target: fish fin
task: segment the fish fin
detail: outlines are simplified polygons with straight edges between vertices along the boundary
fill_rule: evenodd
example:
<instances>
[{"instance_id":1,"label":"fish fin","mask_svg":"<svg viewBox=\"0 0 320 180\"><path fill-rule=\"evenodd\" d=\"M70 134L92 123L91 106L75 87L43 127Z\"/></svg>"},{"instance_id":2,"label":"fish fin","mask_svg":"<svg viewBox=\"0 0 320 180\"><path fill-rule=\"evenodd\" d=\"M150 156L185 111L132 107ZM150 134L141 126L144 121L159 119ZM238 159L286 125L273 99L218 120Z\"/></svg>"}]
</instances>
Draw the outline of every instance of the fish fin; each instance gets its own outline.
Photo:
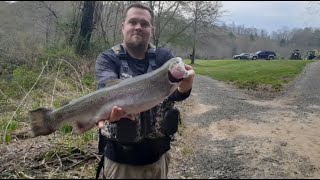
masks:
<instances>
[{"instance_id":1,"label":"fish fin","mask_svg":"<svg viewBox=\"0 0 320 180\"><path fill-rule=\"evenodd\" d=\"M33 134L32 136L34 137L42 135L48 135L54 132L57 129L55 129L50 126L49 125L50 120L48 114L53 110L51 109L43 108L39 108L37 109L29 112L29 113L31 120L31 129Z\"/></svg>"},{"instance_id":2,"label":"fish fin","mask_svg":"<svg viewBox=\"0 0 320 180\"><path fill-rule=\"evenodd\" d=\"M77 122L73 122L72 125L74 134L79 135L89 130L94 127L95 124L91 123L79 122L75 121ZM88 122L90 122L89 120Z\"/></svg>"},{"instance_id":3,"label":"fish fin","mask_svg":"<svg viewBox=\"0 0 320 180\"><path fill-rule=\"evenodd\" d=\"M106 86L112 86L117 84L121 82L121 80L119 79L113 79L111 80L107 80L106 82Z\"/></svg>"}]
</instances>

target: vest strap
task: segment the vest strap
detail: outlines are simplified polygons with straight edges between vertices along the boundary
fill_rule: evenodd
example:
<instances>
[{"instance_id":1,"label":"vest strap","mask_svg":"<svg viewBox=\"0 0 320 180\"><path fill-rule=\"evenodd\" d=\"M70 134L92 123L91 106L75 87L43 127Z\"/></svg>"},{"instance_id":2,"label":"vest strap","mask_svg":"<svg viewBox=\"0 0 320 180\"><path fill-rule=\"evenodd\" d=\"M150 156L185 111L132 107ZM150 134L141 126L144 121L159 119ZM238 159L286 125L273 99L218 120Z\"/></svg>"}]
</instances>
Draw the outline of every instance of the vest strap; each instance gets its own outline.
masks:
<instances>
[{"instance_id":1,"label":"vest strap","mask_svg":"<svg viewBox=\"0 0 320 180\"><path fill-rule=\"evenodd\" d=\"M152 70L155 70L156 68L156 62L155 64L156 56L156 47L151 43L149 43L148 46L147 57L148 55L150 65L151 65ZM122 44L118 44L112 47L112 49L115 53L119 59L120 60L126 60L127 58L127 53L123 45L123 42Z\"/></svg>"}]
</instances>

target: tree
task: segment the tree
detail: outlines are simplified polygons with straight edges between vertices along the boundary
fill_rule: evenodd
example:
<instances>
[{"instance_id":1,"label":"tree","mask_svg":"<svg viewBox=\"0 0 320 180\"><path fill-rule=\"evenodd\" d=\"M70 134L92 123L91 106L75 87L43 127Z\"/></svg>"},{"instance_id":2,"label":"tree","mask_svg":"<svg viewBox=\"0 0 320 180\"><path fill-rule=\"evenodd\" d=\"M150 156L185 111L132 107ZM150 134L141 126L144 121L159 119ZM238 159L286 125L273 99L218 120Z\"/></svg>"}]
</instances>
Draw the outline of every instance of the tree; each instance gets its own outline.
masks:
<instances>
[{"instance_id":1,"label":"tree","mask_svg":"<svg viewBox=\"0 0 320 180\"><path fill-rule=\"evenodd\" d=\"M66 18L65 22L60 22L60 27L63 32L64 32L65 36L65 41L67 45L72 46L73 46L76 36L78 33L80 28L81 12L81 8L83 4L83 1L71 1L71 6L72 6L71 10L71 14L68 16L66 16Z\"/></svg>"},{"instance_id":2,"label":"tree","mask_svg":"<svg viewBox=\"0 0 320 180\"><path fill-rule=\"evenodd\" d=\"M187 1L189 2L185 2L185 8L186 12L185 13L191 17L193 24L193 44L191 60L191 64L194 64L195 59L196 55L196 46L198 35L198 27L206 23L211 24L213 24L216 20L221 14L220 10L222 6L222 3L218 1Z\"/></svg>"},{"instance_id":3,"label":"tree","mask_svg":"<svg viewBox=\"0 0 320 180\"><path fill-rule=\"evenodd\" d=\"M95 48L100 51L104 49L109 48L115 44L117 43L121 43L122 39L121 38L121 24L123 19L121 18L122 16L123 18L125 9L128 4L133 3L130 1L103 1L105 2L101 3L95 11L95 16L94 20L95 28L95 32L92 41L93 41L92 46L93 44Z\"/></svg>"},{"instance_id":4,"label":"tree","mask_svg":"<svg viewBox=\"0 0 320 180\"><path fill-rule=\"evenodd\" d=\"M49 43L49 39L50 29L52 22L50 21L54 21L53 24L55 24L56 25L59 19L59 18L56 12L51 6L48 2L43 1L39 1L40 5L38 8L43 8L48 10L50 12L47 15L43 17L44 19L44 24L46 25L45 27L46 41L46 45L50 44ZM53 16L53 20L52 19Z\"/></svg>"},{"instance_id":5,"label":"tree","mask_svg":"<svg viewBox=\"0 0 320 180\"><path fill-rule=\"evenodd\" d=\"M85 1L83 5L82 16L80 31L78 42L75 53L79 55L84 55L87 51L89 49L89 45L91 36L93 29L93 20L95 8L96 1Z\"/></svg>"},{"instance_id":6,"label":"tree","mask_svg":"<svg viewBox=\"0 0 320 180\"><path fill-rule=\"evenodd\" d=\"M284 47L286 44L286 40L285 39L281 39L279 43L280 47Z\"/></svg>"},{"instance_id":7,"label":"tree","mask_svg":"<svg viewBox=\"0 0 320 180\"><path fill-rule=\"evenodd\" d=\"M250 41L255 41L255 36L252 34L250 34Z\"/></svg>"},{"instance_id":8,"label":"tree","mask_svg":"<svg viewBox=\"0 0 320 180\"><path fill-rule=\"evenodd\" d=\"M307 7L307 11L311 14L320 15L319 11L320 7L320 2L318 1L309 1L309 5Z\"/></svg>"},{"instance_id":9,"label":"tree","mask_svg":"<svg viewBox=\"0 0 320 180\"><path fill-rule=\"evenodd\" d=\"M180 6L181 2L182 1L149 1L149 6L155 14L155 30L153 36L153 41L155 46L158 47L160 42L161 37L163 33L164 32L168 33L166 32L169 30L167 25L171 22L174 21L175 15L178 14L178 10Z\"/></svg>"}]
</instances>

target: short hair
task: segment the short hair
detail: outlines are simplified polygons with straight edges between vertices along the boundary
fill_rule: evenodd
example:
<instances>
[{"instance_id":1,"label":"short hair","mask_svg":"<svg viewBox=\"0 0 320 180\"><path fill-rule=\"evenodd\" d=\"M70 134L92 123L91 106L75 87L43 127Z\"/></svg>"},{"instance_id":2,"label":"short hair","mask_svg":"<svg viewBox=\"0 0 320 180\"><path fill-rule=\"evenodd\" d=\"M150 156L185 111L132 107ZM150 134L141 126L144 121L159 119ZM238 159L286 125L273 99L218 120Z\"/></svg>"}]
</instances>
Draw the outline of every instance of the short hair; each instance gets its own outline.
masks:
<instances>
[{"instance_id":1,"label":"short hair","mask_svg":"<svg viewBox=\"0 0 320 180\"><path fill-rule=\"evenodd\" d=\"M134 8L138 8L146 10L150 13L151 17L151 24L154 25L154 14L150 7L144 4L140 3L133 3L129 5L126 9L124 15L124 19L123 17L124 21L127 15L127 11L128 13L129 9Z\"/></svg>"}]
</instances>

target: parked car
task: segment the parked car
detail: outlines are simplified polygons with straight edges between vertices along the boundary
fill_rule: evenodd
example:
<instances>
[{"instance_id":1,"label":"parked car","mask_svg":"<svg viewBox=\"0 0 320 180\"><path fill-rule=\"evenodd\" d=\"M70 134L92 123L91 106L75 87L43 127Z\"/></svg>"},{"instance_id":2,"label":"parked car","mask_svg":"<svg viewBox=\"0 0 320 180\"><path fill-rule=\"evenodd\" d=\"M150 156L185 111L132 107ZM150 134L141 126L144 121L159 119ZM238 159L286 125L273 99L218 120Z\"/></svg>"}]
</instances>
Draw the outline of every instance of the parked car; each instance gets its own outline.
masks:
<instances>
[{"instance_id":1,"label":"parked car","mask_svg":"<svg viewBox=\"0 0 320 180\"><path fill-rule=\"evenodd\" d=\"M242 53L238 55L234 55L233 58L234 59L250 59L254 60L258 58L257 57L255 54L247 53Z\"/></svg>"},{"instance_id":2,"label":"parked car","mask_svg":"<svg viewBox=\"0 0 320 180\"><path fill-rule=\"evenodd\" d=\"M259 51L254 54L259 58L257 59L262 59L271 60L276 58L276 53L272 51Z\"/></svg>"}]
</instances>

